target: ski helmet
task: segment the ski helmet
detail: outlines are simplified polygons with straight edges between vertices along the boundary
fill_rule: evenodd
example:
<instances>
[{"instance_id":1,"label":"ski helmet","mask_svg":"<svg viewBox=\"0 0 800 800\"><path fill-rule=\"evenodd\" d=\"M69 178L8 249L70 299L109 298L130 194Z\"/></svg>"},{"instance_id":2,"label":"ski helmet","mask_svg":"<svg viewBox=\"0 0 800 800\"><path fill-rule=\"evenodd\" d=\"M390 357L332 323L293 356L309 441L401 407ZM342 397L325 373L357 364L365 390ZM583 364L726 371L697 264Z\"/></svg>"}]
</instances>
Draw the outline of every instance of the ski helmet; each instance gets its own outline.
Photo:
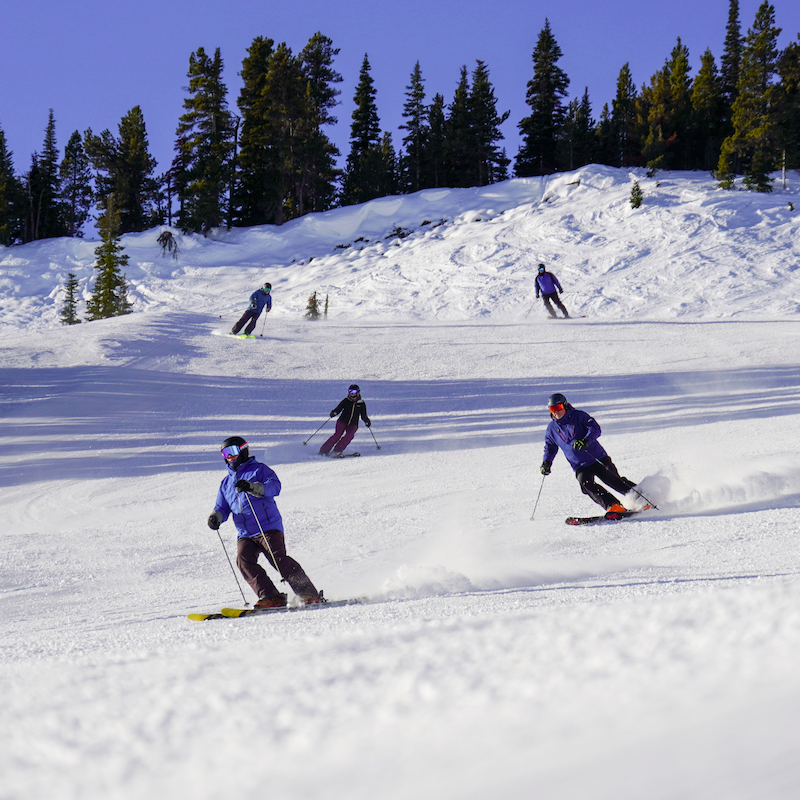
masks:
<instances>
[{"instance_id":1,"label":"ski helmet","mask_svg":"<svg viewBox=\"0 0 800 800\"><path fill-rule=\"evenodd\" d=\"M542 273L546 271L546 268L544 263L540 263L538 266L538 269L539 273Z\"/></svg>"},{"instance_id":2,"label":"ski helmet","mask_svg":"<svg viewBox=\"0 0 800 800\"><path fill-rule=\"evenodd\" d=\"M348 387L348 394L351 395L356 395L360 394L360 389L359 385L355 384L353 384Z\"/></svg>"},{"instance_id":3,"label":"ski helmet","mask_svg":"<svg viewBox=\"0 0 800 800\"><path fill-rule=\"evenodd\" d=\"M267 282L265 282L263 286L263 290L267 292L269 292L271 289L271 283Z\"/></svg>"},{"instance_id":4,"label":"ski helmet","mask_svg":"<svg viewBox=\"0 0 800 800\"><path fill-rule=\"evenodd\" d=\"M554 406L561 405L567 407L569 406L568 402L566 398L563 394L559 393L554 393L548 398L547 405L549 408Z\"/></svg>"},{"instance_id":5,"label":"ski helmet","mask_svg":"<svg viewBox=\"0 0 800 800\"><path fill-rule=\"evenodd\" d=\"M225 439L221 446L221 453L224 460L235 470L249 458L249 449L248 444L242 437L236 436L232 436ZM229 456L237 456L234 460L228 461Z\"/></svg>"}]
</instances>

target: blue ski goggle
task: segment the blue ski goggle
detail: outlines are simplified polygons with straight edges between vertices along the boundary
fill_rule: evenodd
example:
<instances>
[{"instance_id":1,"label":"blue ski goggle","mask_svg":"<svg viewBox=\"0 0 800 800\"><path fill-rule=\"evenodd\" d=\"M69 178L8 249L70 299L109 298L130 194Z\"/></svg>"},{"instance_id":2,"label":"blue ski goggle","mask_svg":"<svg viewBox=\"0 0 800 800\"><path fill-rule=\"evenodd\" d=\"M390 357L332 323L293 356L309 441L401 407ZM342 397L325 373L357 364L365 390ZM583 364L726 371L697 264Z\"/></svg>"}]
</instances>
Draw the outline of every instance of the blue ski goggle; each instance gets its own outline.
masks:
<instances>
[{"instance_id":1,"label":"blue ski goggle","mask_svg":"<svg viewBox=\"0 0 800 800\"><path fill-rule=\"evenodd\" d=\"M232 445L221 449L222 457L226 460L230 459L229 458L238 456L241 452L243 450L247 448L249 444L245 443L240 446L236 445Z\"/></svg>"}]
</instances>

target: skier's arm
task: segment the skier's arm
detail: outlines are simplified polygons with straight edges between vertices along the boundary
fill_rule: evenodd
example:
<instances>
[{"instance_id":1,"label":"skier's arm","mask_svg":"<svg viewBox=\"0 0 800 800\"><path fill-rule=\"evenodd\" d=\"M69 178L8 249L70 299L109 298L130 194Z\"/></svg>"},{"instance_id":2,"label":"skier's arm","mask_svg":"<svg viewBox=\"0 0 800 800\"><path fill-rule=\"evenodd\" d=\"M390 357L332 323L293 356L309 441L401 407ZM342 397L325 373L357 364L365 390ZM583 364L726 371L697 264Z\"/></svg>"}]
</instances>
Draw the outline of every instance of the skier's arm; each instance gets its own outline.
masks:
<instances>
[{"instance_id":1,"label":"skier's arm","mask_svg":"<svg viewBox=\"0 0 800 800\"><path fill-rule=\"evenodd\" d=\"M539 298L540 294L540 288L539 279L538 275L535 281L535 295L537 299Z\"/></svg>"},{"instance_id":2,"label":"skier's arm","mask_svg":"<svg viewBox=\"0 0 800 800\"><path fill-rule=\"evenodd\" d=\"M344 399L329 413L331 417L335 416L343 411L344 411L345 405L348 400Z\"/></svg>"},{"instance_id":3,"label":"skier's arm","mask_svg":"<svg viewBox=\"0 0 800 800\"><path fill-rule=\"evenodd\" d=\"M371 423L368 416L367 411L366 403L362 402L361 406L360 415L361 418L368 427L372 424Z\"/></svg>"},{"instance_id":4,"label":"skier's arm","mask_svg":"<svg viewBox=\"0 0 800 800\"><path fill-rule=\"evenodd\" d=\"M555 287L558 289L559 293L563 293L563 290L560 283L555 275L552 275L552 277Z\"/></svg>"}]
</instances>

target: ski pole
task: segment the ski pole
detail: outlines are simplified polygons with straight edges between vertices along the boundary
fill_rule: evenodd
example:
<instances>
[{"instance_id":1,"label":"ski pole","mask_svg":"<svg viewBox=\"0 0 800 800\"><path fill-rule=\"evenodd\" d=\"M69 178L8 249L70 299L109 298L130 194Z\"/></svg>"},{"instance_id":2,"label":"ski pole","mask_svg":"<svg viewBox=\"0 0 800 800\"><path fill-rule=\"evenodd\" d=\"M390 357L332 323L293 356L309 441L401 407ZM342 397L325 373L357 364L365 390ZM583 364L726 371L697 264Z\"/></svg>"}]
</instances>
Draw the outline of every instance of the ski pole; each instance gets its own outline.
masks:
<instances>
[{"instance_id":1,"label":"ski pole","mask_svg":"<svg viewBox=\"0 0 800 800\"><path fill-rule=\"evenodd\" d=\"M530 519L532 522L534 519L535 513L538 506L539 499L541 495L546 475L543 475L539 490Z\"/></svg>"},{"instance_id":2,"label":"ski pole","mask_svg":"<svg viewBox=\"0 0 800 800\"><path fill-rule=\"evenodd\" d=\"M326 425L328 421L330 421L331 417L329 417L320 427L309 436L307 440L303 441L303 445L306 445L309 440L317 433Z\"/></svg>"},{"instance_id":3,"label":"ski pole","mask_svg":"<svg viewBox=\"0 0 800 800\"><path fill-rule=\"evenodd\" d=\"M280 575L280 570L276 559L268 540L257 516L250 500L249 493L245 492L251 511L257 523L260 533L262 541L271 559L272 564L279 573ZM281 576L281 581L286 582L282 574Z\"/></svg>"},{"instance_id":4,"label":"ski pole","mask_svg":"<svg viewBox=\"0 0 800 800\"><path fill-rule=\"evenodd\" d=\"M371 426L367 429L369 429L377 448L379 451L381 448L379 444L378 444L373 432Z\"/></svg>"},{"instance_id":5,"label":"ski pole","mask_svg":"<svg viewBox=\"0 0 800 800\"><path fill-rule=\"evenodd\" d=\"M224 551L230 567L234 576L235 580L243 599L243 602L247 605L249 605L246 599L237 575L235 571L227 550L224 544L224 542L217 528L217 533Z\"/></svg>"},{"instance_id":6,"label":"ski pole","mask_svg":"<svg viewBox=\"0 0 800 800\"><path fill-rule=\"evenodd\" d=\"M263 338L267 318L267 314L265 311L264 318L264 319L262 327L262 331L260 335Z\"/></svg>"}]
</instances>

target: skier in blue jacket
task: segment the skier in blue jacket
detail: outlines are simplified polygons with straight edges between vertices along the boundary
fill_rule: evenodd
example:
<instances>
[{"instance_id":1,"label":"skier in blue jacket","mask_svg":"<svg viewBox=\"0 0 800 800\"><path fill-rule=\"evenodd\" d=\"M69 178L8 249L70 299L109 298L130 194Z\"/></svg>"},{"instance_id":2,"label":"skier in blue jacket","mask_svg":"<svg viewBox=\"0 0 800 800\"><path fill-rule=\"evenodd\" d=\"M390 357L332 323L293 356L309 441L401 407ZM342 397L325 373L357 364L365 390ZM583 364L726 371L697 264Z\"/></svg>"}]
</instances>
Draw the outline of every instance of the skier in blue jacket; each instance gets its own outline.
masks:
<instances>
[{"instance_id":1,"label":"skier in blue jacket","mask_svg":"<svg viewBox=\"0 0 800 800\"><path fill-rule=\"evenodd\" d=\"M237 564L244 578L258 596L255 606L261 608L287 606L287 595L279 592L264 570L258 563L259 555L264 554L271 565L275 567L303 604L322 602L322 597L299 564L286 554L283 523L274 498L281 492L281 484L276 473L269 467L250 456L247 442L241 436L228 437L222 444L221 452L229 473L221 482L214 509L208 519L208 526L215 531L231 514L238 533L237 548Z\"/></svg>"},{"instance_id":2,"label":"skier in blue jacket","mask_svg":"<svg viewBox=\"0 0 800 800\"><path fill-rule=\"evenodd\" d=\"M236 323L231 330L231 334L237 335L243 326L247 323L244 333L248 335L252 334L262 310L266 307L266 313L270 313L272 304L271 297L271 283L267 282L263 286L252 293L249 299L249 306L242 316Z\"/></svg>"},{"instance_id":3,"label":"skier in blue jacket","mask_svg":"<svg viewBox=\"0 0 800 800\"><path fill-rule=\"evenodd\" d=\"M616 497L595 482L595 477L617 492L624 495L636 486L634 482L620 475L612 460L598 440L601 433L600 425L586 412L572 407L561 392L549 396L548 403L551 419L546 431L543 460L540 470L543 476L549 475L554 458L560 448L575 472L583 493L608 511L621 512L626 510Z\"/></svg>"},{"instance_id":4,"label":"skier in blue jacket","mask_svg":"<svg viewBox=\"0 0 800 800\"><path fill-rule=\"evenodd\" d=\"M569 314L559 297L563 290L556 276L552 273L546 270L545 264L540 263L538 267L538 273L535 282L537 300L541 293L546 308L552 318L558 318L551 305L551 300L563 312L564 318L569 318Z\"/></svg>"}]
</instances>

